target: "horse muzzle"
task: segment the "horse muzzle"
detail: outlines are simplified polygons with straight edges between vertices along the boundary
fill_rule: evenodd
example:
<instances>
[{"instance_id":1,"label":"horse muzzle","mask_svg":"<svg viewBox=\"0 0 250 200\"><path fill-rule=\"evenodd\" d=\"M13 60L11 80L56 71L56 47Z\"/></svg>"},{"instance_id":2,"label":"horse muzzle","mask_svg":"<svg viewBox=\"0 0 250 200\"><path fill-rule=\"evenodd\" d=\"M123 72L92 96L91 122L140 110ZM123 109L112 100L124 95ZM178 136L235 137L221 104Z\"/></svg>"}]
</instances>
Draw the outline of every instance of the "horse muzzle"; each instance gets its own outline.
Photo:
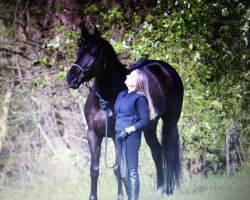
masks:
<instances>
[{"instance_id":1,"label":"horse muzzle","mask_svg":"<svg viewBox=\"0 0 250 200\"><path fill-rule=\"evenodd\" d=\"M79 88L81 84L76 83L78 84L76 84L68 82L67 84L69 88L76 89L78 89Z\"/></svg>"}]
</instances>

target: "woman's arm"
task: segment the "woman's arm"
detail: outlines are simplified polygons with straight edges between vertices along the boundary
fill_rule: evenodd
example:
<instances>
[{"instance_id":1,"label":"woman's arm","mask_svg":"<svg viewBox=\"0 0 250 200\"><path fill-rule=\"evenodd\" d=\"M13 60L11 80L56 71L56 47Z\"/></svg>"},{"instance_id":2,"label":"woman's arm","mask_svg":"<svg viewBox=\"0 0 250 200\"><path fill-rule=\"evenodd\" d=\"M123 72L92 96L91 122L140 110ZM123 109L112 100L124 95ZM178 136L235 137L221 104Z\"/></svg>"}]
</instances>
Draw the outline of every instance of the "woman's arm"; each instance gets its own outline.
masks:
<instances>
[{"instance_id":1,"label":"woman's arm","mask_svg":"<svg viewBox=\"0 0 250 200\"><path fill-rule=\"evenodd\" d=\"M139 97L136 102L136 106L138 110L140 120L135 124L132 126L125 129L126 131L126 132L130 133L135 131L139 131L140 132L144 130L148 124L149 122L149 113L148 102L146 98L147 97L141 96L143 97Z\"/></svg>"}]
</instances>

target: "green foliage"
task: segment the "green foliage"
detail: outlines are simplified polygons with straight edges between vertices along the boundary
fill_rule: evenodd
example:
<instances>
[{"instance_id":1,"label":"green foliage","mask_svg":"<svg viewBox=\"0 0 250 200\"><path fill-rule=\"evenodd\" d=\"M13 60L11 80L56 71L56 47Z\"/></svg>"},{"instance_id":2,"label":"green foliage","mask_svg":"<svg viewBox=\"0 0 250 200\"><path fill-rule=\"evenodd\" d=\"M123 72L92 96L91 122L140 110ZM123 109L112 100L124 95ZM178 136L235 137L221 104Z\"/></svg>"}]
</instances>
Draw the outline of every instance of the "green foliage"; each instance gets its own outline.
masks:
<instances>
[{"instance_id":1,"label":"green foliage","mask_svg":"<svg viewBox=\"0 0 250 200\"><path fill-rule=\"evenodd\" d=\"M47 86L52 86L52 82L51 82L49 77L45 75L46 76L41 76L33 78L33 82L36 87L40 89L41 89Z\"/></svg>"},{"instance_id":2,"label":"green foliage","mask_svg":"<svg viewBox=\"0 0 250 200\"><path fill-rule=\"evenodd\" d=\"M100 13L101 17L104 22L106 21L108 23L113 23L117 20L121 21L124 17L123 13L120 11L119 11L117 7L113 7L111 8L106 12L102 12Z\"/></svg>"},{"instance_id":3,"label":"green foliage","mask_svg":"<svg viewBox=\"0 0 250 200\"><path fill-rule=\"evenodd\" d=\"M80 37L81 33L79 29L72 31L67 30L65 26L64 25L60 25L55 28L56 33L54 38L50 38L46 43L46 48L48 52L48 55L44 55L44 56L37 60L33 61L33 64L38 63L43 64L41 65L50 68L52 67L60 70L52 77L51 76L49 81L47 76L42 76L35 78L34 79L34 84L40 89L47 86L51 87L52 85L51 83L57 80L62 80L64 81L66 77L66 72L64 69L64 67L75 61L76 57L75 53L78 46L78 41ZM62 64L62 59L66 59Z\"/></svg>"},{"instance_id":4,"label":"green foliage","mask_svg":"<svg viewBox=\"0 0 250 200\"><path fill-rule=\"evenodd\" d=\"M199 151L202 157L203 163L217 163L220 167L225 168L225 140L226 132L240 131L243 152L246 152L249 146L249 108L247 102L247 90L249 78L247 71L249 56L247 33L249 29L249 11L245 5L239 1L228 1L226 4L222 1L215 1L211 2L203 1L175 1L175 8L171 13L165 10L164 5L160 3L147 14L143 13L144 21L141 20L141 11L134 12L133 17L130 21L130 27L137 27L138 23L141 23L138 33L132 30L119 33L124 36L119 39L112 37L112 34L106 34L117 52L128 54L132 60L137 61L145 59L152 59L163 60L175 67L180 74L184 83L185 91L183 110L181 120L179 125L182 140L185 150L184 158L188 160L194 159L197 151ZM128 21L119 18L119 13L123 11L116 8L112 8L112 12L106 12L100 17L104 27L114 27L114 20L118 21L122 26L126 27ZM209 166L205 166L208 170L212 170Z\"/></svg>"},{"instance_id":5,"label":"green foliage","mask_svg":"<svg viewBox=\"0 0 250 200\"><path fill-rule=\"evenodd\" d=\"M57 79L60 80L65 80L66 79L66 75L67 75L66 71L61 71L57 73Z\"/></svg>"},{"instance_id":6,"label":"green foliage","mask_svg":"<svg viewBox=\"0 0 250 200\"><path fill-rule=\"evenodd\" d=\"M55 37L49 40L48 41L46 45L47 49L58 54L65 55L67 55L67 61L71 62L74 61L75 57L75 52L77 48L77 41L80 37L80 29L78 29L75 31L68 31L64 25L60 25L55 29L57 33Z\"/></svg>"},{"instance_id":7,"label":"green foliage","mask_svg":"<svg viewBox=\"0 0 250 200\"><path fill-rule=\"evenodd\" d=\"M124 54L129 56L131 60L136 61L147 59L154 59L166 61L178 71L183 81L185 90L182 115L179 125L181 138L185 148L184 159L189 160L194 160L198 151L207 170L214 170L205 163L215 163L223 169L225 168L225 138L227 132L240 131L243 155L247 156L247 150L250 144L249 139L249 110L248 101L249 75L247 68L249 61L249 52L247 35L249 30L249 10L242 1L204 1L198 0L194 1L180 0L175 2L170 9L166 9L165 4L158 0L155 7L133 11L130 18L125 17L127 11L118 6L114 6L102 11L101 3L85 7L84 12L91 16L98 16L98 25L106 39L110 41L118 54ZM74 51L76 47L75 39L79 38L79 30L70 32L61 26L56 29L60 35L48 42L47 47L53 51L66 52L68 61L75 59ZM57 76L63 78L65 74L63 73Z\"/></svg>"}]
</instances>

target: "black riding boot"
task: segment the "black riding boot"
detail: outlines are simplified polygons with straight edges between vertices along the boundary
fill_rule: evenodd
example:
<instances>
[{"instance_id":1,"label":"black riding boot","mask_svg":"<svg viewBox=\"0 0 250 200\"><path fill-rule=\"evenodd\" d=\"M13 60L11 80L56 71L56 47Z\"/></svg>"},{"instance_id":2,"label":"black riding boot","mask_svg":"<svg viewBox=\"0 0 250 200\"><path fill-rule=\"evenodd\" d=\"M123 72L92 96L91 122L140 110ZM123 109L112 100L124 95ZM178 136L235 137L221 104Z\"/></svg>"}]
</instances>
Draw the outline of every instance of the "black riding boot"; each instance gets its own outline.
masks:
<instances>
[{"instance_id":1,"label":"black riding boot","mask_svg":"<svg viewBox=\"0 0 250 200\"><path fill-rule=\"evenodd\" d=\"M121 172L122 179L124 184L128 199L130 199L131 193L131 186L129 172L127 160L127 152L125 143L121 143L119 140L117 143L117 153L119 161Z\"/></svg>"},{"instance_id":2,"label":"black riding boot","mask_svg":"<svg viewBox=\"0 0 250 200\"><path fill-rule=\"evenodd\" d=\"M131 188L130 179L128 175L125 177L123 177L123 181L127 195L128 199L130 200L131 192Z\"/></svg>"},{"instance_id":3,"label":"black riding boot","mask_svg":"<svg viewBox=\"0 0 250 200\"><path fill-rule=\"evenodd\" d=\"M140 183L139 179L138 170L136 169L132 169L129 174L131 187L131 192L130 199L128 200L138 200L139 198Z\"/></svg>"}]
</instances>

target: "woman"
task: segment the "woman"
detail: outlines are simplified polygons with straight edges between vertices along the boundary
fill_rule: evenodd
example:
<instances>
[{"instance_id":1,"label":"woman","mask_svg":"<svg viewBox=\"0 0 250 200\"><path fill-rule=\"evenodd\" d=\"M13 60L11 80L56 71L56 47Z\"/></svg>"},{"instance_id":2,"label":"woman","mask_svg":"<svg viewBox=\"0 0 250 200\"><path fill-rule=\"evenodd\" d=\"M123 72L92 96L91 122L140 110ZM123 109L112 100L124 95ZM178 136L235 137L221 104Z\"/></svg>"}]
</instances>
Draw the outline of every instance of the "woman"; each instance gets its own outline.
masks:
<instances>
[{"instance_id":1,"label":"woman","mask_svg":"<svg viewBox=\"0 0 250 200\"><path fill-rule=\"evenodd\" d=\"M129 200L134 200L139 198L139 194L140 184L138 172L138 152L140 147L141 141L141 132L146 128L148 124L150 119L154 119L156 115L149 92L148 80L145 74L140 70L138 69L131 72L127 77L125 83L128 89L128 90L121 92L118 96L116 100L114 109L115 111L116 125L115 123L116 137L116 149L118 160L120 167L124 185L126 190L127 194ZM100 101L101 107L105 109L105 105Z\"/></svg>"}]
</instances>

